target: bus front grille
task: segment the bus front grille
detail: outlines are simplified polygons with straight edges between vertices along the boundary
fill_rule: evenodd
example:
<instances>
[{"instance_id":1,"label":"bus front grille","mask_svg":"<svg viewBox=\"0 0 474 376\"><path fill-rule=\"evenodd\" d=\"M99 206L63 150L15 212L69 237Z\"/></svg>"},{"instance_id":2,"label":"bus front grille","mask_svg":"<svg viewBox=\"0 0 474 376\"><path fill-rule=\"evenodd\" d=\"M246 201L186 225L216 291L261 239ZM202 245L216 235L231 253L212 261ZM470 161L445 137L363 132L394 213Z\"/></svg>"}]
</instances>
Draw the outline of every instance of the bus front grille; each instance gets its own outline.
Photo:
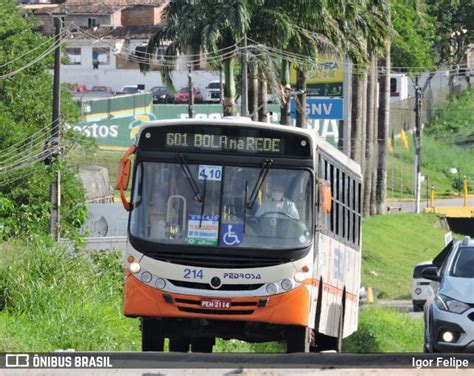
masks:
<instances>
[{"instance_id":1,"label":"bus front grille","mask_svg":"<svg viewBox=\"0 0 474 376\"><path fill-rule=\"evenodd\" d=\"M219 288L215 289L210 286L210 284L205 283L191 282L185 281L169 280L173 285L179 287L199 289L207 290L240 291L245 290L249 291L258 289L264 285L263 283L257 284L222 284Z\"/></svg>"},{"instance_id":2,"label":"bus front grille","mask_svg":"<svg viewBox=\"0 0 474 376\"><path fill-rule=\"evenodd\" d=\"M274 266L290 262L290 260L281 258L262 257L256 256L242 256L234 255L230 256L205 253L192 253L192 254L173 252L147 252L146 255L151 258L157 260L180 265L202 267L225 268L257 268Z\"/></svg>"},{"instance_id":3,"label":"bus front grille","mask_svg":"<svg viewBox=\"0 0 474 376\"><path fill-rule=\"evenodd\" d=\"M190 307L181 307L181 306L177 308L182 312L193 313L203 314L220 315L248 315L252 314L255 310L227 310L209 309L205 309Z\"/></svg>"}]
</instances>

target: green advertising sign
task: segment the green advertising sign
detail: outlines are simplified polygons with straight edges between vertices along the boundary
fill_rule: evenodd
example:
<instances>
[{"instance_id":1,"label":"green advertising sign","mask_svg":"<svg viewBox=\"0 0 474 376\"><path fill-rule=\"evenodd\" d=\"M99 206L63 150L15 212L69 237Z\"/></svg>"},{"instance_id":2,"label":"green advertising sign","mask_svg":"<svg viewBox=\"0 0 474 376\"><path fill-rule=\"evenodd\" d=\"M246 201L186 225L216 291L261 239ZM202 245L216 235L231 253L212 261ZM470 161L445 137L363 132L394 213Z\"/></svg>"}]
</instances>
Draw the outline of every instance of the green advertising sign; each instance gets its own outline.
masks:
<instances>
[{"instance_id":1,"label":"green advertising sign","mask_svg":"<svg viewBox=\"0 0 474 376\"><path fill-rule=\"evenodd\" d=\"M151 94L134 95L82 102L82 109L83 115L79 124L69 127L83 134L94 138L101 149L106 150L125 150L134 143L135 137L141 125L146 122L157 120L184 119L188 118L188 105L163 104L151 105ZM314 120L308 122L308 127L314 130L332 144L337 145L339 137L338 121L328 120ZM216 104L201 104L193 106L195 119L219 119L223 117L222 105ZM280 109L279 104L269 104L269 123L278 125L280 118Z\"/></svg>"}]
</instances>

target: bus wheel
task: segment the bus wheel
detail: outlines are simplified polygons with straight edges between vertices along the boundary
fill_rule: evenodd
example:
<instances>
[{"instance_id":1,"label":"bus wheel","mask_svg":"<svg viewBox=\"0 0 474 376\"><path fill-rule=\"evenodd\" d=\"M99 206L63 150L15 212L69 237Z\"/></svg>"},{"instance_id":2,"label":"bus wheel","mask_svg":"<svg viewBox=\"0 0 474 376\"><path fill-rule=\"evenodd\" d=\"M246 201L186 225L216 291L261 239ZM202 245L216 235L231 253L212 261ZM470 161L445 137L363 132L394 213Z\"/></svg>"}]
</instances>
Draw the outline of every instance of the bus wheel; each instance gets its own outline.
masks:
<instances>
[{"instance_id":1,"label":"bus wheel","mask_svg":"<svg viewBox=\"0 0 474 376\"><path fill-rule=\"evenodd\" d=\"M161 320L157 320L152 318L142 318L141 324L142 338L142 351L163 351L164 343L164 338L162 332Z\"/></svg>"},{"instance_id":2,"label":"bus wheel","mask_svg":"<svg viewBox=\"0 0 474 376\"><path fill-rule=\"evenodd\" d=\"M287 353L304 352L310 352L311 334L311 329L307 327L297 326L289 326L286 331Z\"/></svg>"},{"instance_id":3,"label":"bus wheel","mask_svg":"<svg viewBox=\"0 0 474 376\"><path fill-rule=\"evenodd\" d=\"M169 340L169 351L172 352L189 352L190 342L188 338L176 337L171 337Z\"/></svg>"},{"instance_id":4,"label":"bus wheel","mask_svg":"<svg viewBox=\"0 0 474 376\"><path fill-rule=\"evenodd\" d=\"M191 342L191 351L194 352L208 353L212 353L213 347L215 344L215 338L213 337L199 337L197 338L193 338Z\"/></svg>"}]
</instances>

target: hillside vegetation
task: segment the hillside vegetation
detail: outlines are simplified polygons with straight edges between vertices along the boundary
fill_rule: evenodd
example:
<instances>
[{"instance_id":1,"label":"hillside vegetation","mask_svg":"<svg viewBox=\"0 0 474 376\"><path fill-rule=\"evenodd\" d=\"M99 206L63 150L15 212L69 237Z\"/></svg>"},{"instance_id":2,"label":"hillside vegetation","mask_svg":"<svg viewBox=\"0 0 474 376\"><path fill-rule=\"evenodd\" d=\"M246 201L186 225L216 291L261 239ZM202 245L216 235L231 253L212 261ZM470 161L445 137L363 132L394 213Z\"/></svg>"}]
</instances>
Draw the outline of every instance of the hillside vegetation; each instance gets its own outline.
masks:
<instances>
[{"instance_id":1,"label":"hillside vegetation","mask_svg":"<svg viewBox=\"0 0 474 376\"><path fill-rule=\"evenodd\" d=\"M436 115L432 122L426 125L422 145L422 174L427 178L422 186L422 197L426 198L427 194L433 185L438 195L442 194L455 195L459 194L459 178L466 175L470 182L470 192L474 192L474 89L463 92L454 97L451 102L437 110ZM415 159L413 137L409 133L408 138L409 150L404 150L399 139L395 140L394 152L388 156L387 165L387 197L413 197L414 177L414 163ZM460 174L454 174L449 171L454 167L458 170Z\"/></svg>"},{"instance_id":2,"label":"hillside vegetation","mask_svg":"<svg viewBox=\"0 0 474 376\"><path fill-rule=\"evenodd\" d=\"M419 215L414 214L397 214L393 215L376 216L365 219L363 225L363 251L362 255L363 263L362 285L376 288L380 298L397 299L411 299L411 285L413 269L416 264L425 261L430 260L444 248L444 234L448 231L440 227L438 216L428 214Z\"/></svg>"}]
</instances>

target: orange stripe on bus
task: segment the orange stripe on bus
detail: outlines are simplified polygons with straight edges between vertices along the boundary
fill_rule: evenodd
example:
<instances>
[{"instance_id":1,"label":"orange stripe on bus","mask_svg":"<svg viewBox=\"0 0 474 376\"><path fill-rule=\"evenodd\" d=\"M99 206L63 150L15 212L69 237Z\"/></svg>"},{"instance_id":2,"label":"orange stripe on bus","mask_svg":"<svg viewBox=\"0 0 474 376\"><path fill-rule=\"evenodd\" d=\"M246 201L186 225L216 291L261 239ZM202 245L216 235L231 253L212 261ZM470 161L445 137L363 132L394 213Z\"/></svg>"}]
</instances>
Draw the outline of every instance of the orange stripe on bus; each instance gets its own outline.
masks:
<instances>
[{"instance_id":1,"label":"orange stripe on bus","mask_svg":"<svg viewBox=\"0 0 474 376\"><path fill-rule=\"evenodd\" d=\"M139 281L135 276L131 275L126 279L124 289L124 315L131 317L171 317L194 318L209 318L227 320L240 320L288 325L308 325L310 302L310 294L305 284L289 292L267 297L221 297L226 299L230 299L232 303L243 302L255 303L251 306L231 306L230 310L252 310L252 314L226 314L198 313L180 311L178 307L187 308L204 309L198 304L177 303L176 299L198 302L205 296L205 292L201 295L188 295L165 292L151 287ZM268 299L266 307L257 307L258 301ZM173 303L166 303L163 295L168 295L173 298Z\"/></svg>"},{"instance_id":2,"label":"orange stripe on bus","mask_svg":"<svg viewBox=\"0 0 474 376\"><path fill-rule=\"evenodd\" d=\"M343 289L333 286L327 283L323 282L323 290L327 293L341 297L343 293ZM317 288L320 284L320 280L312 278L309 278L304 281L305 286L306 285L311 285ZM350 300L354 302L357 302L359 298L357 294L355 294L351 293L346 290L346 299Z\"/></svg>"}]
</instances>

